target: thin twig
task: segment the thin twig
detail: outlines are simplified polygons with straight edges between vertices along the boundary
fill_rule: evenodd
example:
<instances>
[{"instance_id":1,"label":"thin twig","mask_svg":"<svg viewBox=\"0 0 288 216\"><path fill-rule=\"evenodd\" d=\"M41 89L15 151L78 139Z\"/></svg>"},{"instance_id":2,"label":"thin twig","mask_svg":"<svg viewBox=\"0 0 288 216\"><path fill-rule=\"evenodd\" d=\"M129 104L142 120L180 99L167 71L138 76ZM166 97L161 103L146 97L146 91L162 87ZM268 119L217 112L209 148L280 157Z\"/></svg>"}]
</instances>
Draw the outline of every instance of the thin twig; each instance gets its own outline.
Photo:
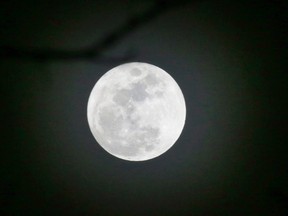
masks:
<instances>
[{"instance_id":1,"label":"thin twig","mask_svg":"<svg viewBox=\"0 0 288 216\"><path fill-rule=\"evenodd\" d=\"M173 8L184 5L191 2L191 0L179 0L175 1L167 0L163 0L161 1L156 1L154 5L148 10L142 14L137 15L128 19L126 23L116 29L109 34L105 36L97 42L93 44L89 48L71 50L51 49L34 48L30 47L26 47L4 46L0 47L0 59L23 59L37 61L61 61L82 60L95 61L99 62L116 61L125 61L136 56L129 54L128 56L127 54L122 57L106 58L108 57L101 57L102 53L109 48L114 46L122 40L126 36L130 33L134 31L138 28L146 24L155 19L163 13Z\"/></svg>"}]
</instances>

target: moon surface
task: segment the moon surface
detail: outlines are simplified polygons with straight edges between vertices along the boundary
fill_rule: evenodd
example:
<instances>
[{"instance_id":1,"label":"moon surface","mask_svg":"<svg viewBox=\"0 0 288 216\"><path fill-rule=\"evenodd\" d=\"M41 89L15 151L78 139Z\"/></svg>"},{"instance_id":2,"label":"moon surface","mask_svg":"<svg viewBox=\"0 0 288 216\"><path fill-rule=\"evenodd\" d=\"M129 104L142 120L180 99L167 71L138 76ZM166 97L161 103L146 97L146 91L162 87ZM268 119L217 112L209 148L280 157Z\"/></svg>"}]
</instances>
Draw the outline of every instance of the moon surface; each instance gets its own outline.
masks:
<instances>
[{"instance_id":1,"label":"moon surface","mask_svg":"<svg viewBox=\"0 0 288 216\"><path fill-rule=\"evenodd\" d=\"M109 153L121 159L132 161L142 161L154 158L162 154L172 147L179 137L184 127L186 115L186 110L185 101L181 90L176 82L167 72L156 66L146 63L134 62L120 65L110 70L106 73L98 80L93 89L88 100L87 115L90 129L97 142Z\"/></svg>"}]
</instances>

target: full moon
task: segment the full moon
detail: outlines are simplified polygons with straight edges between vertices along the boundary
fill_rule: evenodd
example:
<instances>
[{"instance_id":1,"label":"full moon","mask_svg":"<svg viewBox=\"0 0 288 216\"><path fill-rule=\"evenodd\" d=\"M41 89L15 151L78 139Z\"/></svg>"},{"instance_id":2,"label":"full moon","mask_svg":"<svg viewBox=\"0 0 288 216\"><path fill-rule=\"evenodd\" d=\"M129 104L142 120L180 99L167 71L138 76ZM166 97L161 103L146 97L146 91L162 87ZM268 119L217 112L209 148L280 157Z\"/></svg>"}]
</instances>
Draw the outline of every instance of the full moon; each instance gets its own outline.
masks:
<instances>
[{"instance_id":1,"label":"full moon","mask_svg":"<svg viewBox=\"0 0 288 216\"><path fill-rule=\"evenodd\" d=\"M176 82L167 72L156 66L146 63L134 62L120 65L110 70L99 79L92 90L88 101L87 112L88 121L90 129L97 142L109 153L121 159L132 161L142 161L151 159L159 156L172 147L179 137L184 127L186 115L186 109L184 97L180 88Z\"/></svg>"}]
</instances>

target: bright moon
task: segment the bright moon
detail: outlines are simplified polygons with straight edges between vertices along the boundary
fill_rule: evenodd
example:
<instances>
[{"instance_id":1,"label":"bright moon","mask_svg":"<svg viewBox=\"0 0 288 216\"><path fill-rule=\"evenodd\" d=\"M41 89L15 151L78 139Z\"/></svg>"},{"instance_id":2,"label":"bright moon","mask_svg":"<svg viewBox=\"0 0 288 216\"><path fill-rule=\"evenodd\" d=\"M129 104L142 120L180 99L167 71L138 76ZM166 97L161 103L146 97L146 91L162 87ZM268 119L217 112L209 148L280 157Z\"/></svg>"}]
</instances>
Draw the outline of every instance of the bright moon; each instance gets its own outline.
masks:
<instances>
[{"instance_id":1,"label":"bright moon","mask_svg":"<svg viewBox=\"0 0 288 216\"><path fill-rule=\"evenodd\" d=\"M186 110L185 101L181 90L176 82L167 72L156 66L146 63L135 62L120 65L110 70L101 77L95 85L89 97L87 111L88 121L92 134L100 145L109 153L121 159L132 161L142 161L154 158L162 154L172 147L179 137L184 126L186 115Z\"/></svg>"}]
</instances>

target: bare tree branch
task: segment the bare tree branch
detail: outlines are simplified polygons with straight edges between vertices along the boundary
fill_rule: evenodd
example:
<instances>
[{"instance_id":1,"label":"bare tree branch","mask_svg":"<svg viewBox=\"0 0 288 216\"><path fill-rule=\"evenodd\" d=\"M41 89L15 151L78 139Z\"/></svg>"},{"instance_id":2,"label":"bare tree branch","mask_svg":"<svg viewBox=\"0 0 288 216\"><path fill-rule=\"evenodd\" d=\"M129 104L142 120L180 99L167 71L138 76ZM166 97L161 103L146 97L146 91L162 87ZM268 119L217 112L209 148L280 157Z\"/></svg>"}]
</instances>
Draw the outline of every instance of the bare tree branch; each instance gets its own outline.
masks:
<instances>
[{"instance_id":1,"label":"bare tree branch","mask_svg":"<svg viewBox=\"0 0 288 216\"><path fill-rule=\"evenodd\" d=\"M0 59L23 59L37 61L59 61L82 60L104 62L126 61L136 56L133 54L126 54L122 57L114 57L109 58L101 56L104 51L120 42L125 36L134 31L138 28L148 23L167 11L186 4L192 2L191 0L160 0L155 2L155 3L150 9L143 13L130 18L121 26L113 31L109 34L105 36L97 42L93 44L89 48L71 50L55 49L47 49L28 47L2 46L0 48Z\"/></svg>"}]
</instances>

